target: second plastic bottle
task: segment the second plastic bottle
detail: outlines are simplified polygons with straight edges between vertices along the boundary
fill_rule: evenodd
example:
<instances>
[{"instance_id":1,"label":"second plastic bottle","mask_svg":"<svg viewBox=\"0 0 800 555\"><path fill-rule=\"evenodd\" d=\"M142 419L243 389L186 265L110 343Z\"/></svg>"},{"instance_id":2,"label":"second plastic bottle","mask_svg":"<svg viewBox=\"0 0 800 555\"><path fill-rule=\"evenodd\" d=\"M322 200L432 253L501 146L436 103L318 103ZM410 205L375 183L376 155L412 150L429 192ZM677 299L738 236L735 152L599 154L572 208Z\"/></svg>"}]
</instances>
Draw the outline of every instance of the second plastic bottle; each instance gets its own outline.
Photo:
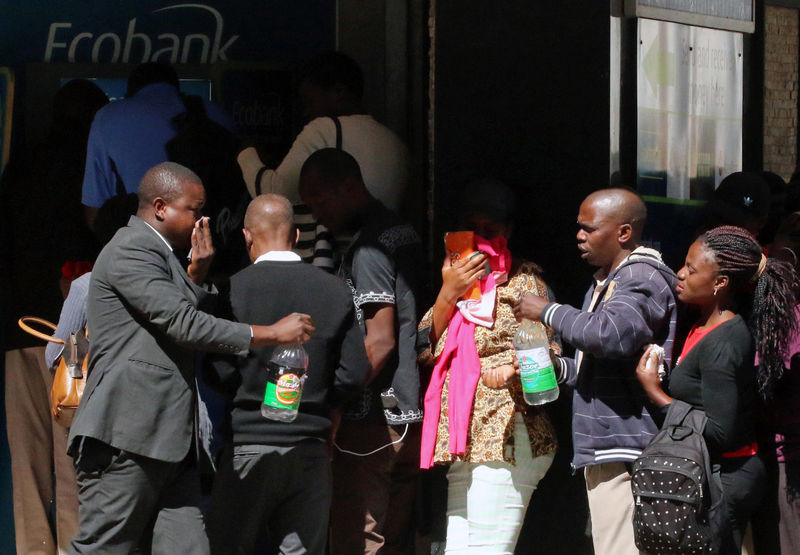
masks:
<instances>
[{"instance_id":1,"label":"second plastic bottle","mask_svg":"<svg viewBox=\"0 0 800 555\"><path fill-rule=\"evenodd\" d=\"M559 390L552 362L549 355L549 342L546 332L538 325L529 320L523 319L513 339L520 371L524 400L530 405L540 405L557 399L559 395Z\"/></svg>"}]
</instances>

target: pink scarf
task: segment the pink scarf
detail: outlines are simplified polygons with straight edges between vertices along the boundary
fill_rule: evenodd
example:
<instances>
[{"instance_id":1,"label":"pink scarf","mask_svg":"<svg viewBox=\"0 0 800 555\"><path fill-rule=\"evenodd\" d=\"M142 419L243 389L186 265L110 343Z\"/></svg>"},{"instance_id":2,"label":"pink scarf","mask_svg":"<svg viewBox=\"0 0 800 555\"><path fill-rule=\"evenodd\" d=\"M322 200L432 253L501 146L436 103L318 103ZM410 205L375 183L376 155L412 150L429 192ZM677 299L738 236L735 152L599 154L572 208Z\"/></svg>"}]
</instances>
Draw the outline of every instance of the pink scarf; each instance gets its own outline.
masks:
<instances>
[{"instance_id":1,"label":"pink scarf","mask_svg":"<svg viewBox=\"0 0 800 555\"><path fill-rule=\"evenodd\" d=\"M464 455L466 448L470 417L476 389L481 373L481 367L474 336L475 324L491 328L494 322L494 312L496 297L496 287L507 281L511 258L504 236L488 241L476 235L476 248L486 253L492 271L490 275L480 281L481 300L463 301L457 302L458 310L451 319L444 348L434 369L425 395L420 460L420 468L430 468L433 464L437 433L441 410L441 395L449 368L450 372L448 395L449 452L454 455Z\"/></svg>"}]
</instances>

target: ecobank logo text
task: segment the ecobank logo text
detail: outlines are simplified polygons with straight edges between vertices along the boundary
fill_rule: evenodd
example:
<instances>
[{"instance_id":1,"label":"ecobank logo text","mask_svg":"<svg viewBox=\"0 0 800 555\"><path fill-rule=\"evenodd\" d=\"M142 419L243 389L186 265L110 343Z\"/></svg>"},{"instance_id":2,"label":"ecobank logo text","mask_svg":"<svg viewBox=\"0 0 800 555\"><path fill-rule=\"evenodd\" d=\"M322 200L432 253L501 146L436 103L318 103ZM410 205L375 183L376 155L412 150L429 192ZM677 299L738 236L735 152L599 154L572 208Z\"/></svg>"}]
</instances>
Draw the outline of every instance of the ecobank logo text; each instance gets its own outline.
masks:
<instances>
[{"instance_id":1,"label":"ecobank logo text","mask_svg":"<svg viewBox=\"0 0 800 555\"><path fill-rule=\"evenodd\" d=\"M190 3L169 6L153 10L153 14L170 10L182 9L203 10L211 14L214 25L213 35L205 33L189 33L182 35L175 33L161 33L153 37L145 32L136 32L137 18L130 19L124 37L114 32L104 32L100 34L84 31L74 33L71 22L54 22L50 24L45 51L44 61L49 62L63 58L65 52L67 62L85 61L118 63L137 63L156 61L174 63L199 63L203 64L228 60L227 51L240 36L236 34L231 35L223 42L224 20L219 11L212 7L202 4Z\"/></svg>"}]
</instances>

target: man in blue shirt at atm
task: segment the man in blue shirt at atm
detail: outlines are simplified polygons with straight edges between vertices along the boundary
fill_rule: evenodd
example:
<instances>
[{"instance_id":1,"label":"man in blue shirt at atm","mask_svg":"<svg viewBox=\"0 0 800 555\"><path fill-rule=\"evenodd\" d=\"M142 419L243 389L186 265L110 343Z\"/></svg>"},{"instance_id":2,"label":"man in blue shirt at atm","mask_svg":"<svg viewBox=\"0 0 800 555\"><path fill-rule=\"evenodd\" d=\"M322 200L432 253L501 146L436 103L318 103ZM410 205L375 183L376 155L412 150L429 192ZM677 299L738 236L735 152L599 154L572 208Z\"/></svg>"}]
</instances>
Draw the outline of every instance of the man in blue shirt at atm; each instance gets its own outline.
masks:
<instances>
[{"instance_id":1,"label":"man in blue shirt at atm","mask_svg":"<svg viewBox=\"0 0 800 555\"><path fill-rule=\"evenodd\" d=\"M104 202L120 193L135 193L143 176L149 168L168 160L166 145L178 132L172 118L186 111L179 90L179 80L175 69L166 63L149 62L138 65L129 76L126 98L109 104L97 112L93 121L89 137L82 193L82 202L85 207L87 222L92 226L98 209ZM234 124L222 108L204 99L204 106L207 117L234 133Z\"/></svg>"}]
</instances>

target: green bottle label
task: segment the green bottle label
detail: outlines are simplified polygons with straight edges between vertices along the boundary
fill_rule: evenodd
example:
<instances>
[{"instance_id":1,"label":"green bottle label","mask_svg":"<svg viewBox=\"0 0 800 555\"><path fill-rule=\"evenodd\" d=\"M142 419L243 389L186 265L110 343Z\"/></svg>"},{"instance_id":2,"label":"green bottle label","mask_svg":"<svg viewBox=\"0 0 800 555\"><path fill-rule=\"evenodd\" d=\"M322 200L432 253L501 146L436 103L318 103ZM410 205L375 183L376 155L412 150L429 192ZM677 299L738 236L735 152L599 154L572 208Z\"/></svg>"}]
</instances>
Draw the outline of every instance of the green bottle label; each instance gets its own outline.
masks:
<instances>
[{"instance_id":1,"label":"green bottle label","mask_svg":"<svg viewBox=\"0 0 800 555\"><path fill-rule=\"evenodd\" d=\"M278 378L277 383L267 382L264 400L264 404L274 408L294 410L298 408L300 402L302 382L298 376L294 374L284 374Z\"/></svg>"},{"instance_id":2,"label":"green bottle label","mask_svg":"<svg viewBox=\"0 0 800 555\"><path fill-rule=\"evenodd\" d=\"M547 348L540 347L532 349L518 351L517 354L523 391L527 393L537 393L557 388L557 382L553 366Z\"/></svg>"}]
</instances>

